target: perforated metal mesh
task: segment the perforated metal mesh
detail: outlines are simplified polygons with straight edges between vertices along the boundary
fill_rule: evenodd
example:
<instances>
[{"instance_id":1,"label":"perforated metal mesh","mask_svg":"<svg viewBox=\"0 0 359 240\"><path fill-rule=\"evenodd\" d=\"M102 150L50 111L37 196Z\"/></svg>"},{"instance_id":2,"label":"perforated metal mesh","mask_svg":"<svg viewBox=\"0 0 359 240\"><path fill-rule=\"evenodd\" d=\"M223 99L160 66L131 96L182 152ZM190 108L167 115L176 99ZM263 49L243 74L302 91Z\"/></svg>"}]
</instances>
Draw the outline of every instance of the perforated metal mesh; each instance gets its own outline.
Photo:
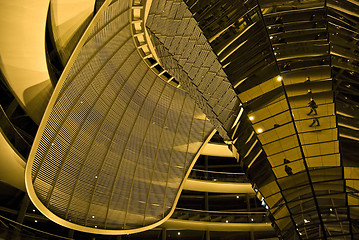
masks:
<instances>
[{"instance_id":1,"label":"perforated metal mesh","mask_svg":"<svg viewBox=\"0 0 359 240\"><path fill-rule=\"evenodd\" d=\"M240 102L219 61L196 22L186 4L181 0L167 1L154 0L152 4L146 24L152 34L152 38L158 55L162 64L171 75L178 79L183 87L191 96L201 108L214 125L218 131L225 140L230 140L228 133L231 129L240 110Z\"/></svg>"},{"instance_id":2,"label":"perforated metal mesh","mask_svg":"<svg viewBox=\"0 0 359 240\"><path fill-rule=\"evenodd\" d=\"M185 92L164 82L149 69L138 54L131 37L129 21L128 1L119 1L109 6L94 29L70 71L63 85L56 87L61 89L50 115L42 124L46 124L44 131L36 137L41 138L38 149L32 149L36 151L31 170L34 190L38 199L53 213L61 218L79 225L107 229L130 229L152 224L167 215L173 204L181 182L196 153L213 128L202 112Z\"/></svg>"}]
</instances>

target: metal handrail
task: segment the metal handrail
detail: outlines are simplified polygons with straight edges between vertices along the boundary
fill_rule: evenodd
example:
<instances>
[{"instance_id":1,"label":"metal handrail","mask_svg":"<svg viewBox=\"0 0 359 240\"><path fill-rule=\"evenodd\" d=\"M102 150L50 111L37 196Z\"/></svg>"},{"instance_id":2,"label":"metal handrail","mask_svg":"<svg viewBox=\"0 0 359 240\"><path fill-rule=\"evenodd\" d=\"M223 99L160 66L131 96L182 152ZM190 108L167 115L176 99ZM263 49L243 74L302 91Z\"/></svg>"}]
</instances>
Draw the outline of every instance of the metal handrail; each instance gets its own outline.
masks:
<instances>
[{"instance_id":1,"label":"metal handrail","mask_svg":"<svg viewBox=\"0 0 359 240\"><path fill-rule=\"evenodd\" d=\"M196 169L192 169L189 178L192 179L206 180L213 181L229 182L244 183L248 183L249 181L244 173L240 173L222 172L204 170Z\"/></svg>"},{"instance_id":2,"label":"metal handrail","mask_svg":"<svg viewBox=\"0 0 359 240\"><path fill-rule=\"evenodd\" d=\"M266 212L233 212L215 211L199 210L191 209L177 208L171 217L173 219L187 220L198 221L212 222L235 223L265 223L270 222Z\"/></svg>"},{"instance_id":3,"label":"metal handrail","mask_svg":"<svg viewBox=\"0 0 359 240\"><path fill-rule=\"evenodd\" d=\"M181 208L176 208L176 212L177 210L181 211L185 211L198 212L202 213L217 214L241 214L246 215L253 214L264 215L267 213L265 212L256 212L238 211L222 211L204 210L193 209Z\"/></svg>"},{"instance_id":4,"label":"metal handrail","mask_svg":"<svg viewBox=\"0 0 359 240\"><path fill-rule=\"evenodd\" d=\"M240 175L242 176L244 175L245 177L245 173L238 173L228 172L212 171L208 170L196 169L192 169L192 171L202 172L211 173L226 174Z\"/></svg>"},{"instance_id":5,"label":"metal handrail","mask_svg":"<svg viewBox=\"0 0 359 240\"><path fill-rule=\"evenodd\" d=\"M0 127L6 137L13 146L24 158L25 159L27 159L31 149L31 144L25 140L21 134L20 134L16 128L11 122L6 113L1 105L0 106Z\"/></svg>"},{"instance_id":6,"label":"metal handrail","mask_svg":"<svg viewBox=\"0 0 359 240\"><path fill-rule=\"evenodd\" d=\"M23 230L19 228L17 228L20 234L23 237L27 239L62 239L71 240L74 238L70 238L54 234L44 231L25 225L0 215L1 220L2 219L18 226L26 229L28 233L29 231L34 234L36 235L34 236L32 236L27 233L23 232ZM8 231L12 231L9 229L8 227ZM4 223L1 225L5 225Z\"/></svg>"}]
</instances>

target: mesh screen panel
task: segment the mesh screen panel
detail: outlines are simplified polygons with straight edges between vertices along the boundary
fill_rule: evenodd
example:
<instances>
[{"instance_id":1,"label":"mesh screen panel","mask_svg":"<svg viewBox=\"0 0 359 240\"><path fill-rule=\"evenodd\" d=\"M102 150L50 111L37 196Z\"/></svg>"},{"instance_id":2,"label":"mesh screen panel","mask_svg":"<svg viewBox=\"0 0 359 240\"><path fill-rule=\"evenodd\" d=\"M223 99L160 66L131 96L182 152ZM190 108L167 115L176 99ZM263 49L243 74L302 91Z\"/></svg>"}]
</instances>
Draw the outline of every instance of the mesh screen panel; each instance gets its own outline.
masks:
<instances>
[{"instance_id":1,"label":"mesh screen panel","mask_svg":"<svg viewBox=\"0 0 359 240\"><path fill-rule=\"evenodd\" d=\"M117 230L138 228L157 222L168 214L173 205L183 178L201 145L214 128L186 92L166 83L148 68L138 53L132 39L129 20L129 7L127 2L119 1L109 6L93 30L82 49L63 84L56 87L61 88L47 121L42 121L46 128L36 137L41 139L33 159L29 159L32 163L31 175L36 196L48 210L63 219L78 225L100 229Z\"/></svg>"},{"instance_id":2,"label":"mesh screen panel","mask_svg":"<svg viewBox=\"0 0 359 240\"><path fill-rule=\"evenodd\" d=\"M146 24L151 32L154 44L162 65L172 75L181 82L183 87L191 96L201 108L214 125L224 139L229 140L228 134L240 110L240 103L238 97L227 78L218 59L208 43L206 38L201 31L186 5L183 1L153 1Z\"/></svg>"}]
</instances>

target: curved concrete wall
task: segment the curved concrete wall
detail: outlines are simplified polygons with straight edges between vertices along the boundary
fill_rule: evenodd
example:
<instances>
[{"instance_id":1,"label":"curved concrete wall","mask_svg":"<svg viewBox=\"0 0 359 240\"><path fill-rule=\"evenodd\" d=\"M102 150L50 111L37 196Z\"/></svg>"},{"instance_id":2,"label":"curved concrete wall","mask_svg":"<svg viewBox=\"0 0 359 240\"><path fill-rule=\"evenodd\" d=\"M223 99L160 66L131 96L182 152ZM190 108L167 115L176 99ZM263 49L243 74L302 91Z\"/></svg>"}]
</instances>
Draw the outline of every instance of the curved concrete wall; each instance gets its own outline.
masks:
<instances>
[{"instance_id":1,"label":"curved concrete wall","mask_svg":"<svg viewBox=\"0 0 359 240\"><path fill-rule=\"evenodd\" d=\"M3 74L12 92L24 109L35 122L39 123L46 107L52 91L52 87L49 76L46 62L45 43L45 33L46 21L49 3L48 0L41 0L29 1L16 0L12 1L0 1L0 8L0 69Z\"/></svg>"},{"instance_id":2,"label":"curved concrete wall","mask_svg":"<svg viewBox=\"0 0 359 240\"><path fill-rule=\"evenodd\" d=\"M4 182L12 186L21 190L25 191L25 184L24 180L25 166L26 164L18 152L15 151L11 144L7 139L2 130L0 130L0 181Z\"/></svg>"}]
</instances>

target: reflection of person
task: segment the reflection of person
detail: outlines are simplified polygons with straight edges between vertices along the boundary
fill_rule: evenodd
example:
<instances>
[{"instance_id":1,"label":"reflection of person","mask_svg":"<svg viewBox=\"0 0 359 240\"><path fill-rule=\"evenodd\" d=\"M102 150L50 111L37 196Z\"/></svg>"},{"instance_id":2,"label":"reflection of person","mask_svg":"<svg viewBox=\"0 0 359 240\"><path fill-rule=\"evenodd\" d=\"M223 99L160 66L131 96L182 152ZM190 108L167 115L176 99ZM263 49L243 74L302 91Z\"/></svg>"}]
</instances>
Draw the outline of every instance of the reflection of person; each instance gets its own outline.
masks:
<instances>
[{"instance_id":1,"label":"reflection of person","mask_svg":"<svg viewBox=\"0 0 359 240\"><path fill-rule=\"evenodd\" d=\"M289 176L293 175L292 168L285 164L287 164L291 162L287 159L285 158L283 159L284 161L285 167L285 171L288 175Z\"/></svg>"},{"instance_id":2,"label":"reflection of person","mask_svg":"<svg viewBox=\"0 0 359 240\"><path fill-rule=\"evenodd\" d=\"M317 110L315 109L319 107L318 106L312 97L310 101L308 104L311 110L310 111L307 115L310 115L313 111L315 116L316 114L317 116Z\"/></svg>"},{"instance_id":3,"label":"reflection of person","mask_svg":"<svg viewBox=\"0 0 359 240\"><path fill-rule=\"evenodd\" d=\"M283 17L282 16L280 17L276 17L275 22L275 24L279 24L283 23Z\"/></svg>"},{"instance_id":4,"label":"reflection of person","mask_svg":"<svg viewBox=\"0 0 359 240\"><path fill-rule=\"evenodd\" d=\"M285 165L285 171L288 175L289 176L293 175L292 168L287 165Z\"/></svg>"},{"instance_id":5,"label":"reflection of person","mask_svg":"<svg viewBox=\"0 0 359 240\"><path fill-rule=\"evenodd\" d=\"M290 63L286 63L283 68L285 70L290 70L291 66L291 64Z\"/></svg>"},{"instance_id":6,"label":"reflection of person","mask_svg":"<svg viewBox=\"0 0 359 240\"><path fill-rule=\"evenodd\" d=\"M315 126L320 126L320 124L318 118L314 117L316 118L313 118L313 122L308 126L311 127L316 123L318 124Z\"/></svg>"}]
</instances>

